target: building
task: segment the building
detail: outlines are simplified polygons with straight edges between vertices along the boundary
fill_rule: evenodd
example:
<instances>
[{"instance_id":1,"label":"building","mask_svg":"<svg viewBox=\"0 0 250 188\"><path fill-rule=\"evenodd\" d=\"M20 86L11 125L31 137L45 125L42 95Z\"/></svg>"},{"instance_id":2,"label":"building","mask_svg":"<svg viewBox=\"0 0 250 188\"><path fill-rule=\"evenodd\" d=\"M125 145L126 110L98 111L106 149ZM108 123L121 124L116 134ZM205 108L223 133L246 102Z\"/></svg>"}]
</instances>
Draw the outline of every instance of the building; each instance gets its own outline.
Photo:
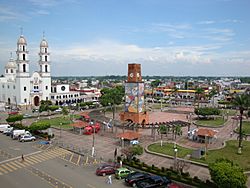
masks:
<instances>
[{"instance_id":1,"label":"building","mask_svg":"<svg viewBox=\"0 0 250 188\"><path fill-rule=\"evenodd\" d=\"M0 103L5 103L5 105L17 106L28 109L31 108L35 108L39 106L41 100L51 100L53 104L60 105L67 103L67 104L74 103L89 101L99 99L95 97L86 97L85 95L81 95L79 91L70 91L69 84L59 84L51 85L51 69L50 56L48 43L43 36L43 38L40 44L40 50L38 54L39 60L38 59L39 70L32 73L30 71L29 66L31 62L29 60L29 52L27 46L27 41L22 34L17 41L16 60L13 59L12 54L9 61L6 65L4 72L4 77L0 77Z\"/></svg>"},{"instance_id":2,"label":"building","mask_svg":"<svg viewBox=\"0 0 250 188\"><path fill-rule=\"evenodd\" d=\"M125 107L124 111L120 115L120 119L123 121L128 121L141 124L147 124L149 121L149 115L146 111L144 97L144 82L142 82L141 69L141 65L139 64L128 64L128 78L126 83L125 84L125 96L126 98L125 103Z\"/></svg>"},{"instance_id":3,"label":"building","mask_svg":"<svg viewBox=\"0 0 250 188\"><path fill-rule=\"evenodd\" d=\"M17 41L16 60L13 59L12 54L9 61L6 65L4 72L4 77L0 77L0 102L4 102L9 105L15 105L21 107L39 106L41 100L50 100L51 86L50 61L50 55L47 41L43 38L40 44L40 51L38 55L39 58L38 63L40 70L31 73L29 68L30 64L29 57L29 52L27 46L27 41L22 34Z\"/></svg>"}]
</instances>

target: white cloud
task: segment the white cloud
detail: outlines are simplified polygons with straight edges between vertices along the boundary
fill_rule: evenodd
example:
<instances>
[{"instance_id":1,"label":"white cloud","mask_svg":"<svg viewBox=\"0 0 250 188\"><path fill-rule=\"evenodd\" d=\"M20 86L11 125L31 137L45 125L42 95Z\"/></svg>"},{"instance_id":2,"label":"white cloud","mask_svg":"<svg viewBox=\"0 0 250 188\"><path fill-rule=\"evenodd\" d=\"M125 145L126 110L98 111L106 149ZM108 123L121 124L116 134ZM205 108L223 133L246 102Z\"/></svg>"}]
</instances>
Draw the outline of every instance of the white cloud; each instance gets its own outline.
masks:
<instances>
[{"instance_id":1,"label":"white cloud","mask_svg":"<svg viewBox=\"0 0 250 188\"><path fill-rule=\"evenodd\" d=\"M0 7L0 22L3 22L13 20L22 19L23 17L23 16L19 14L16 10L13 9L8 7L4 7L2 4Z\"/></svg>"}]
</instances>

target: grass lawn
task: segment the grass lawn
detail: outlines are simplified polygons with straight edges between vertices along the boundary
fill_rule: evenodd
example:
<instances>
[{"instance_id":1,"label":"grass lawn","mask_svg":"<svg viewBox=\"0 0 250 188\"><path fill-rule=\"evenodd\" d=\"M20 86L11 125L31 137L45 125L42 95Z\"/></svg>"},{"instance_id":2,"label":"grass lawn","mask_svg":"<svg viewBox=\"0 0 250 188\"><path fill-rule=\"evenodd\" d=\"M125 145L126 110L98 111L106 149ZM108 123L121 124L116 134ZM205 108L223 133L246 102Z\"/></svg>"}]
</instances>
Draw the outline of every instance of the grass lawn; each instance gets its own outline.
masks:
<instances>
[{"instance_id":1,"label":"grass lawn","mask_svg":"<svg viewBox=\"0 0 250 188\"><path fill-rule=\"evenodd\" d=\"M152 151L168 155L174 156L174 144L172 143L163 143L162 147L161 148L160 143L154 143L156 144L152 144L147 148L151 151ZM177 149L178 149L177 156L178 157L184 158L187 154L191 154L193 150L185 148L178 145L176 145Z\"/></svg>"},{"instance_id":2,"label":"grass lawn","mask_svg":"<svg viewBox=\"0 0 250 188\"><path fill-rule=\"evenodd\" d=\"M227 121L222 119L224 118L220 117L219 118L213 119L206 119L198 120L195 122L197 125L204 126L208 126L217 127L222 125Z\"/></svg>"},{"instance_id":3,"label":"grass lawn","mask_svg":"<svg viewBox=\"0 0 250 188\"><path fill-rule=\"evenodd\" d=\"M72 126L68 125L72 123L72 120L71 122L70 117L72 118L72 116L71 114L69 118L69 116L62 117L64 116L60 117L59 117L48 119L43 119L38 122L49 122L51 125L51 127L55 127L60 128L60 123L62 123L61 128L64 129L72 129ZM78 115L74 115L73 114L74 118L78 118Z\"/></svg>"},{"instance_id":4,"label":"grass lawn","mask_svg":"<svg viewBox=\"0 0 250 188\"><path fill-rule=\"evenodd\" d=\"M222 158L226 158L233 161L238 164L245 170L250 170L250 142L248 141L243 141L243 146L242 153L241 155L237 154L238 148L238 141L234 140L230 140L232 141L227 141L226 145L227 146L223 148L218 150L209 150L207 154L206 160L202 159L190 159L192 160L203 163L207 164L212 163L216 161L216 159ZM161 148L160 143L156 143L149 146L148 148L151 152L152 151L173 156L174 156L173 145L173 144L168 143L164 143L162 147ZM177 145L178 151L177 157L182 157L182 158L186 156L187 154L191 154L193 150L185 148L184 148Z\"/></svg>"},{"instance_id":5,"label":"grass lawn","mask_svg":"<svg viewBox=\"0 0 250 188\"><path fill-rule=\"evenodd\" d=\"M242 128L242 130L243 134L250 134L250 122L248 121L243 121ZM235 130L238 132L239 132L239 127Z\"/></svg>"}]
</instances>

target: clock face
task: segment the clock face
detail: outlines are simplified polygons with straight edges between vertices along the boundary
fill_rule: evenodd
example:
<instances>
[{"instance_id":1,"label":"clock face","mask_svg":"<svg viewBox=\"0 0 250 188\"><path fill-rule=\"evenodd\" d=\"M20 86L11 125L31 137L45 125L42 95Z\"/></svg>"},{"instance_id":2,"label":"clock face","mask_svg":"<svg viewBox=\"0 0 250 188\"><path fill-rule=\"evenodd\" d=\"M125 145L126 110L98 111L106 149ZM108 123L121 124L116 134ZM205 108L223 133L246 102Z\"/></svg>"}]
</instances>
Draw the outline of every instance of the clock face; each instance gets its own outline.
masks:
<instances>
[{"instance_id":1,"label":"clock face","mask_svg":"<svg viewBox=\"0 0 250 188\"><path fill-rule=\"evenodd\" d=\"M140 73L137 73L137 77L140 77Z\"/></svg>"},{"instance_id":2,"label":"clock face","mask_svg":"<svg viewBox=\"0 0 250 188\"><path fill-rule=\"evenodd\" d=\"M65 91L65 86L62 86L61 89L63 91Z\"/></svg>"},{"instance_id":3,"label":"clock face","mask_svg":"<svg viewBox=\"0 0 250 188\"><path fill-rule=\"evenodd\" d=\"M133 73L130 73L130 77L132 78L134 76Z\"/></svg>"}]
</instances>

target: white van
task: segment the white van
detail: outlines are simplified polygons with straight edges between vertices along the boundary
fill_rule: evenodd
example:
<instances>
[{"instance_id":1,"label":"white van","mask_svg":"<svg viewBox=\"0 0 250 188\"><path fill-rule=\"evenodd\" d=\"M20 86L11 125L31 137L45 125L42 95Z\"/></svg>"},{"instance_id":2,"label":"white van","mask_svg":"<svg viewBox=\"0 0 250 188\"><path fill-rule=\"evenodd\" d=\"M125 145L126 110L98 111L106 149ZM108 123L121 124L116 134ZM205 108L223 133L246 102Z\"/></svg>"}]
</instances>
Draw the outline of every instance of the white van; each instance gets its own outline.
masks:
<instances>
[{"instance_id":1,"label":"white van","mask_svg":"<svg viewBox=\"0 0 250 188\"><path fill-rule=\"evenodd\" d=\"M12 139L17 139L22 135L30 135L32 134L28 131L22 130L13 130L12 137Z\"/></svg>"},{"instance_id":2,"label":"white van","mask_svg":"<svg viewBox=\"0 0 250 188\"><path fill-rule=\"evenodd\" d=\"M0 127L0 132L2 132L11 127L9 124L1 124Z\"/></svg>"}]
</instances>

